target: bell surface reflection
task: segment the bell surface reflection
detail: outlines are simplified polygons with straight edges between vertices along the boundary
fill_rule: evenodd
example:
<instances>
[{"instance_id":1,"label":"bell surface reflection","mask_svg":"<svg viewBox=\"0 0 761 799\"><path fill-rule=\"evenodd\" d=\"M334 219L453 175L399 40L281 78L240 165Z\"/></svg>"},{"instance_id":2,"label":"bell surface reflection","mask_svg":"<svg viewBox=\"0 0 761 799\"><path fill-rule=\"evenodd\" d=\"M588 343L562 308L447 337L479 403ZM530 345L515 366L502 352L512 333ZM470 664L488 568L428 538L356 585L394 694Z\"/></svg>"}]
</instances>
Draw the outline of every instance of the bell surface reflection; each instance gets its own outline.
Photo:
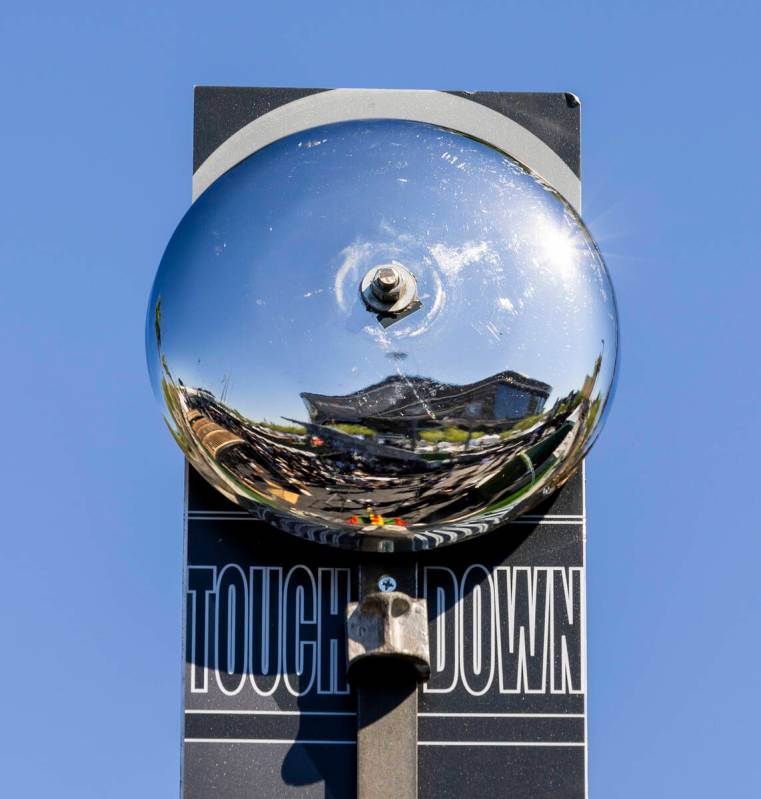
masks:
<instances>
[{"instance_id":1,"label":"bell surface reflection","mask_svg":"<svg viewBox=\"0 0 761 799\"><path fill-rule=\"evenodd\" d=\"M199 197L178 226L161 261L147 314L147 352L152 382L173 435L194 466L223 494L280 529L325 543L376 551L426 549L487 531L533 507L567 479L596 438L613 391L618 347L617 315L612 287L600 254L581 220L560 196L506 154L454 131L396 119L337 123L291 135L261 149L218 179Z\"/></svg>"}]
</instances>

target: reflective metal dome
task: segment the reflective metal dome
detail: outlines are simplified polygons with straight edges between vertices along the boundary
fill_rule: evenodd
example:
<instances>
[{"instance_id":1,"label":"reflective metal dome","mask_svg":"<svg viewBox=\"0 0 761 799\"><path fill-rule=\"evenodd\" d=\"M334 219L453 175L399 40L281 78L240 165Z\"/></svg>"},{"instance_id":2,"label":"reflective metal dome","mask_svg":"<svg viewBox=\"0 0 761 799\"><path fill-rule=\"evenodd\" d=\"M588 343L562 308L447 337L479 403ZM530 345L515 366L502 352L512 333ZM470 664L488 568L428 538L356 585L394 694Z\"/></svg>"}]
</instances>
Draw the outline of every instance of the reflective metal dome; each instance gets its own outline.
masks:
<instances>
[{"instance_id":1,"label":"reflective metal dome","mask_svg":"<svg viewBox=\"0 0 761 799\"><path fill-rule=\"evenodd\" d=\"M153 386L174 437L194 466L223 494L280 529L331 544L377 551L424 549L487 531L537 504L566 480L597 437L613 390L618 345L617 314L612 287L599 251L578 216L559 195L503 152L458 133L422 123L372 119L327 125L283 138L255 153L215 181L190 208L172 237L159 268L148 309L147 352Z\"/></svg>"}]
</instances>

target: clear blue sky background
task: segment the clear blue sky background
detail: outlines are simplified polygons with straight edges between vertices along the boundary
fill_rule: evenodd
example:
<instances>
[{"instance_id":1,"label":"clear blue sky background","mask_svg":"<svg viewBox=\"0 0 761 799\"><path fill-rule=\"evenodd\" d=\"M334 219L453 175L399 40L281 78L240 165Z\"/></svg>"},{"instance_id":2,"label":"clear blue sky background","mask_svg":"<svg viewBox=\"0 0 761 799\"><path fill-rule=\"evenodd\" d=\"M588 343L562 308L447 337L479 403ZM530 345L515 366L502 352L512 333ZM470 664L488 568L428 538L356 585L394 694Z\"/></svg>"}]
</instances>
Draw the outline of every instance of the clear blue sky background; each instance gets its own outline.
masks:
<instances>
[{"instance_id":1,"label":"clear blue sky background","mask_svg":"<svg viewBox=\"0 0 761 799\"><path fill-rule=\"evenodd\" d=\"M604 435L589 460L590 787L593 797L752 797L761 795L759 744L761 645L759 641L759 360L758 355L761 101L758 9L750 2L453 2L101 3L6 3L0 13L0 177L0 344L4 368L0 642L0 795L11 797L176 797L179 771L182 462L154 406L144 366L143 327L146 298L162 249L190 201L192 84L401 87L573 91L583 98L584 214L606 253L618 294L623 326L623 365L617 400Z\"/></svg>"}]
</instances>

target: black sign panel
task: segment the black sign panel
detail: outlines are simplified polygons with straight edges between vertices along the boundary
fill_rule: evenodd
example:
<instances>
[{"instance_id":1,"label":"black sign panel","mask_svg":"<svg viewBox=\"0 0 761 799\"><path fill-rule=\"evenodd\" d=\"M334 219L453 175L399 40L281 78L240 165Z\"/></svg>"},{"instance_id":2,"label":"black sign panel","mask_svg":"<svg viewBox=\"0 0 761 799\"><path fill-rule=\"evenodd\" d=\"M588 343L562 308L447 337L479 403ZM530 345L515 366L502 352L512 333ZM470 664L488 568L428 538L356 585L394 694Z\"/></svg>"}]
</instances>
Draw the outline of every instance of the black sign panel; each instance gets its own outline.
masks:
<instances>
[{"instance_id":1,"label":"black sign panel","mask_svg":"<svg viewBox=\"0 0 761 799\"><path fill-rule=\"evenodd\" d=\"M356 787L356 703L346 679L345 606L358 592L357 556L279 533L227 501L188 467L187 492L183 799L355 797ZM586 795L586 699L583 475L582 470L536 512L478 539L416 556L417 591L428 603L432 674L419 700L419 778L421 799L504 796L514 799L583 799ZM193 165L197 168L216 146L261 114L318 90L197 88ZM477 94L467 96L513 118L540 137L578 171L578 108L567 95Z\"/></svg>"},{"instance_id":2,"label":"black sign panel","mask_svg":"<svg viewBox=\"0 0 761 799\"><path fill-rule=\"evenodd\" d=\"M344 615L346 603L356 596L358 573L352 554L284 536L228 503L189 470L187 534L184 799L224 795L228 798L354 796L356 707L346 678ZM582 480L580 474L539 514L519 520L484 538L421 555L417 561L418 589L428 602L432 673L419 698L420 797L461 797L467 790L484 797L505 792L512 797L583 797L585 789L585 692Z\"/></svg>"}]
</instances>

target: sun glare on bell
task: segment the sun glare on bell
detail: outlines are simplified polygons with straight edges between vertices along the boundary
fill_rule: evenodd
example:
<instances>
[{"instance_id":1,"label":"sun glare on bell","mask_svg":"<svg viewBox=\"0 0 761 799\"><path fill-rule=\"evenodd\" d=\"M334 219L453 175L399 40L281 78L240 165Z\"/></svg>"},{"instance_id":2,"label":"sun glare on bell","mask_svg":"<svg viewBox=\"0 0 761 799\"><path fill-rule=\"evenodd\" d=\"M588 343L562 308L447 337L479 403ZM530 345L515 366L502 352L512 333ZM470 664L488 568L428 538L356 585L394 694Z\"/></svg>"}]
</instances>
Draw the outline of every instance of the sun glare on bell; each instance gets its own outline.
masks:
<instances>
[{"instance_id":1,"label":"sun glare on bell","mask_svg":"<svg viewBox=\"0 0 761 799\"><path fill-rule=\"evenodd\" d=\"M540 261L560 276L566 278L571 276L577 268L582 248L582 243L577 233L560 225L554 220L544 218L538 221L535 240L540 254Z\"/></svg>"}]
</instances>

